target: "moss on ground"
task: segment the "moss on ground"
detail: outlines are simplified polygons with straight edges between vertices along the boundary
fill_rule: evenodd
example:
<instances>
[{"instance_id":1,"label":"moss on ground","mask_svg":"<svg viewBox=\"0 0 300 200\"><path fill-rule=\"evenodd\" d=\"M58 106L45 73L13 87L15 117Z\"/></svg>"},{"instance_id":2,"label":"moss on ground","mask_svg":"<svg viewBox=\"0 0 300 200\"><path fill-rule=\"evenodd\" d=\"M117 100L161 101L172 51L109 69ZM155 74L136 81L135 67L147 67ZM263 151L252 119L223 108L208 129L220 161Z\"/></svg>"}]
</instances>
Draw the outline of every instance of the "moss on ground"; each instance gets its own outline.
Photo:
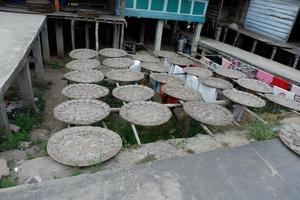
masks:
<instances>
[{"instance_id":1,"label":"moss on ground","mask_svg":"<svg viewBox=\"0 0 300 200\"><path fill-rule=\"evenodd\" d=\"M278 136L278 135L275 123L274 125L265 124L259 121L254 121L247 124L246 128L248 131L248 135L249 139L254 139L257 141L267 140L275 138L279 137Z\"/></svg>"}]
</instances>

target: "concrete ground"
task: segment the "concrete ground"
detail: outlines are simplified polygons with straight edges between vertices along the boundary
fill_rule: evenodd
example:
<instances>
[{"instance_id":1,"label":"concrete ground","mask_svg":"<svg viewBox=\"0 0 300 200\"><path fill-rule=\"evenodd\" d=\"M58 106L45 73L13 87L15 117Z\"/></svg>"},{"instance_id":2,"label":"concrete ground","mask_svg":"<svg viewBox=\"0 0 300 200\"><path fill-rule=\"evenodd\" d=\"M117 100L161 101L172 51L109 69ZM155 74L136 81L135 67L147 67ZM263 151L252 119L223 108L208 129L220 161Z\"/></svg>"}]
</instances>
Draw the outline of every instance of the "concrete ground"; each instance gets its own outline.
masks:
<instances>
[{"instance_id":1,"label":"concrete ground","mask_svg":"<svg viewBox=\"0 0 300 200\"><path fill-rule=\"evenodd\" d=\"M176 200L194 200L198 199L205 200L217 199L228 200L238 199L251 200L255 199L274 200L293 200L300 199L300 167L300 161L299 157L289 150L278 140L266 141L234 148L221 151L217 150L170 160L160 161L155 161L151 164L137 166L128 170L109 171L88 175L84 175L47 181L36 184L18 186L0 191L0 199L13 200L67 199L79 199L132 200L136 199L153 200L161 200L165 199Z\"/></svg>"},{"instance_id":2,"label":"concrete ground","mask_svg":"<svg viewBox=\"0 0 300 200\"><path fill-rule=\"evenodd\" d=\"M62 95L61 92L64 87L67 86L67 81L63 80L63 76L68 70L64 68L60 69L52 69L46 66L45 71L45 76L46 82L50 82L51 83L49 89L45 91L45 109L42 121L41 127L42 127L50 131L50 133L54 133L66 127L66 125L53 117L53 111L54 107L63 102L67 100L67 98Z\"/></svg>"}]
</instances>

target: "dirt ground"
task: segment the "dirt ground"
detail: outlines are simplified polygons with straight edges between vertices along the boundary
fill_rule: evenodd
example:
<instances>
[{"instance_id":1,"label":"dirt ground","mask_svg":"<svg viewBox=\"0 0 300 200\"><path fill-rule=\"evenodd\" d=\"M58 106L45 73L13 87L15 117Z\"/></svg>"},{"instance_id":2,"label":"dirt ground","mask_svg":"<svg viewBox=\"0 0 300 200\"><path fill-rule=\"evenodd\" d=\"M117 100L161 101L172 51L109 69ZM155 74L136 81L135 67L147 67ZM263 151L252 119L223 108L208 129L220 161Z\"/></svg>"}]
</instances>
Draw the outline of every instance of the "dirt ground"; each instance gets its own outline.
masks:
<instances>
[{"instance_id":1,"label":"dirt ground","mask_svg":"<svg viewBox=\"0 0 300 200\"><path fill-rule=\"evenodd\" d=\"M49 89L45 91L45 108L44 115L42 120L41 127L50 130L50 133L54 133L66 127L66 125L53 117L53 111L54 107L63 102L67 100L67 98L62 95L61 92L63 88L67 85L67 81L62 79L63 75L68 71L65 69L52 69L46 66L45 71L45 80L50 83L49 88Z\"/></svg>"}]
</instances>

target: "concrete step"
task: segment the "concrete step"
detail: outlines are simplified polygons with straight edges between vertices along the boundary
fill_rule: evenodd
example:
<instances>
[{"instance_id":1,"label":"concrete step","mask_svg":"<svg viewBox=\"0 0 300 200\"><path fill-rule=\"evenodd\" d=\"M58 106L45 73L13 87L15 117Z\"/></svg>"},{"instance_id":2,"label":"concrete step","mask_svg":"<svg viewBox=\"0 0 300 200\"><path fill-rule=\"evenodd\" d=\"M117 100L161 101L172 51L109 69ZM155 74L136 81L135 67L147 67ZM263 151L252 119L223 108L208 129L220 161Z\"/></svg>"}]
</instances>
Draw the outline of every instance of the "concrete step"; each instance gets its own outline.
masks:
<instances>
[{"instance_id":1,"label":"concrete step","mask_svg":"<svg viewBox=\"0 0 300 200\"><path fill-rule=\"evenodd\" d=\"M46 181L36 185L24 185L2 190L0 193L0 199L12 200L59 199L78 199L133 200L137 199L152 200L156 200L169 199L173 200L220 199L228 200L237 199L251 200L255 199L274 200L289 200L300 199L300 167L300 161L299 157L287 149L280 141L276 139L224 150L216 150L199 154L161 161L154 161L152 164L136 166L130 169L125 169L113 171L100 172L95 174L91 174Z\"/></svg>"}]
</instances>

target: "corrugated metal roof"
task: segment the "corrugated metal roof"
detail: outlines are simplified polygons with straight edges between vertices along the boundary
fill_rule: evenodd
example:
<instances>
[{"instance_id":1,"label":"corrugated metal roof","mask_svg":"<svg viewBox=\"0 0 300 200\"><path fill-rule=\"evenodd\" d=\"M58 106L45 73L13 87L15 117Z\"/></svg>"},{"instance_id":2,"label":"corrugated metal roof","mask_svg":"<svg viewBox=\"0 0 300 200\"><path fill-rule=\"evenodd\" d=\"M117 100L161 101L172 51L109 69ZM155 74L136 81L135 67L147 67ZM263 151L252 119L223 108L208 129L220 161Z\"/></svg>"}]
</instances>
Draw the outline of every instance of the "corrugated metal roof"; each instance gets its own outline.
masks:
<instances>
[{"instance_id":1,"label":"corrugated metal roof","mask_svg":"<svg viewBox=\"0 0 300 200\"><path fill-rule=\"evenodd\" d=\"M286 41L292 28L299 9L300 0L251 0L247 13L244 24L245 28L247 29L277 40Z\"/></svg>"}]
</instances>

